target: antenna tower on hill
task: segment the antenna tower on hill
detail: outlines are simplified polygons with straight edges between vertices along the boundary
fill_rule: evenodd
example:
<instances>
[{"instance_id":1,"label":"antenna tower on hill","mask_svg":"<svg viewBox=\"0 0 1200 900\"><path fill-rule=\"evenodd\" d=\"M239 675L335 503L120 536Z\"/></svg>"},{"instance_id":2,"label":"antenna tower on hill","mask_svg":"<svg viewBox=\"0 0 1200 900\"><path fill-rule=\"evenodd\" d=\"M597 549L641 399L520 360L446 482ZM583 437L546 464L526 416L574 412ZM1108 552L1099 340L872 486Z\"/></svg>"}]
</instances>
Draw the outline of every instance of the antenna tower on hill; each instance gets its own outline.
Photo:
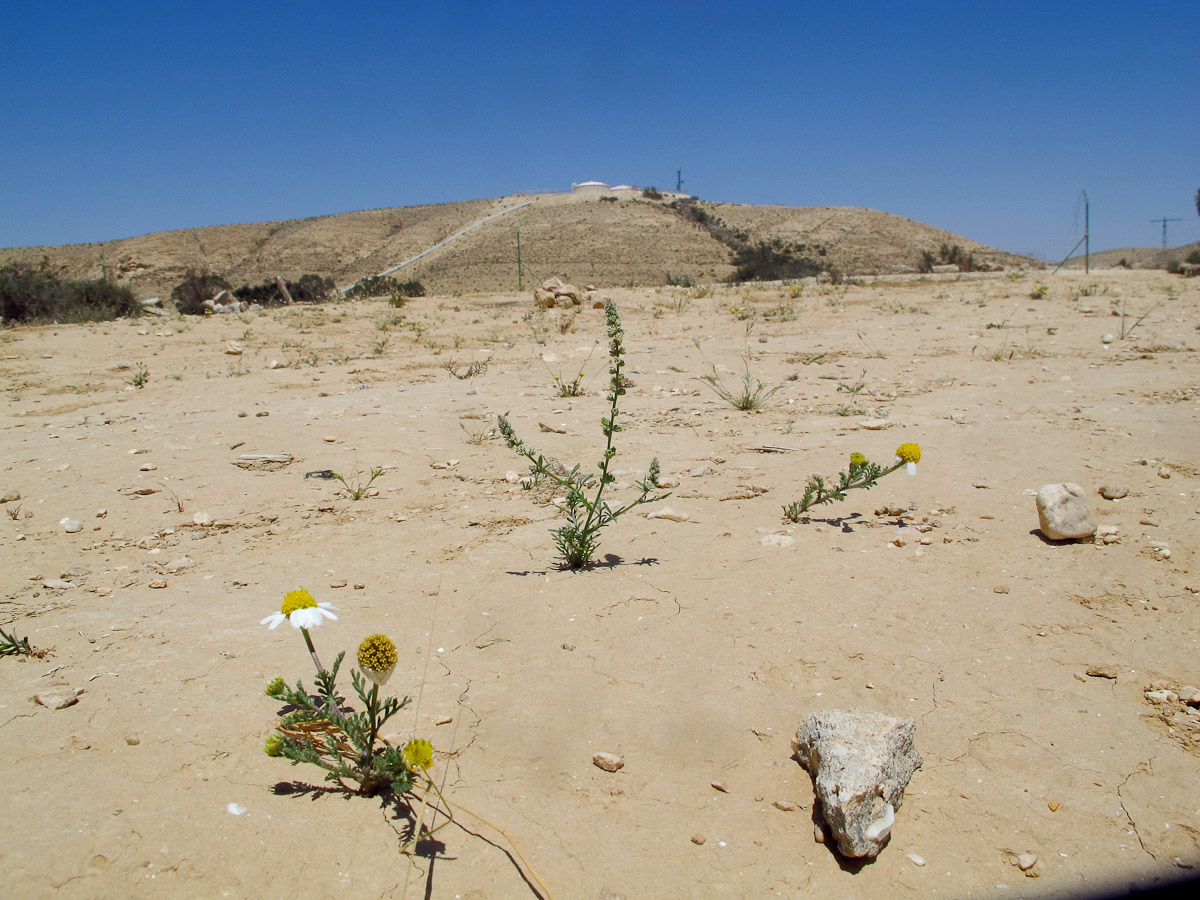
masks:
<instances>
[{"instance_id":1,"label":"antenna tower on hill","mask_svg":"<svg viewBox=\"0 0 1200 900\"><path fill-rule=\"evenodd\" d=\"M681 194L682 192L683 181L681 171L682 173L681 167L677 167L677 184L676 191Z\"/></svg>"},{"instance_id":2,"label":"antenna tower on hill","mask_svg":"<svg viewBox=\"0 0 1200 900\"><path fill-rule=\"evenodd\" d=\"M1183 219L1177 218L1173 218L1162 217L1150 220L1151 223L1160 222L1162 223L1162 248L1167 250L1167 223L1173 221L1180 221Z\"/></svg>"},{"instance_id":3,"label":"antenna tower on hill","mask_svg":"<svg viewBox=\"0 0 1200 900\"><path fill-rule=\"evenodd\" d=\"M1085 273L1090 273L1090 214L1089 203L1086 190L1082 192L1085 216L1084 219L1084 235L1071 251L1067 255L1064 259L1056 268L1052 274L1057 273L1082 243L1085 247Z\"/></svg>"}]
</instances>

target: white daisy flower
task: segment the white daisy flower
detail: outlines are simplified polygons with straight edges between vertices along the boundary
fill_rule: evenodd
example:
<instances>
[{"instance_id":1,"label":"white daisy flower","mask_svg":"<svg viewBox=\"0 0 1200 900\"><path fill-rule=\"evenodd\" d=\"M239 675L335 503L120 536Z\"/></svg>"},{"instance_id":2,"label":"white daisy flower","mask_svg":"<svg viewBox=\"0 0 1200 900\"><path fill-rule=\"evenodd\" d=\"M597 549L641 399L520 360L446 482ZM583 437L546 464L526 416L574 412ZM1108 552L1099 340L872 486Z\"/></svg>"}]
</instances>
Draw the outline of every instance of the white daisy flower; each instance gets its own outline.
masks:
<instances>
[{"instance_id":1,"label":"white daisy flower","mask_svg":"<svg viewBox=\"0 0 1200 900\"><path fill-rule=\"evenodd\" d=\"M296 629L306 629L320 626L325 618L336 620L337 616L329 611L337 609L327 602L317 602L306 589L300 589L286 594L281 610L261 620L259 624L267 624L272 631L286 620Z\"/></svg>"}]
</instances>

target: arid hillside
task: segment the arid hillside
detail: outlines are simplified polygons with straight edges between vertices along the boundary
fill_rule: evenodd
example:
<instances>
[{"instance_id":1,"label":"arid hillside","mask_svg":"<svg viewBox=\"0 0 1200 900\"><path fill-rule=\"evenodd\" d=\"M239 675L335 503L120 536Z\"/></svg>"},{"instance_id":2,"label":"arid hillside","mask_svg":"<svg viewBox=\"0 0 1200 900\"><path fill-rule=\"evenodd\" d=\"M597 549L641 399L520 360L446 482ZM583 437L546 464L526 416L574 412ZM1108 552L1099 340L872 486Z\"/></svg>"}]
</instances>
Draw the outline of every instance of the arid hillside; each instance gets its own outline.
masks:
<instances>
[{"instance_id":1,"label":"arid hillside","mask_svg":"<svg viewBox=\"0 0 1200 900\"><path fill-rule=\"evenodd\" d=\"M560 193L354 212L305 219L180 230L91 244L0 249L0 264L12 261L39 263L45 259L65 278L97 278L106 274L131 287L140 298L167 295L189 269L205 269L224 275L232 284L257 283L277 275L291 279L307 273L332 276L340 288L425 254L398 271L398 277L419 279L432 294L516 289L518 225L524 263L541 278L557 275L602 287L662 285L669 274L711 282L732 273L729 247L701 225L678 214L666 201L651 201L634 194L613 200ZM821 250L821 260L848 274L891 273L914 267L924 251L957 244L979 261L1011 267L1030 260L994 249L946 231L883 212L849 207L800 208L698 202L697 207L752 242L777 238Z\"/></svg>"},{"instance_id":2,"label":"arid hillside","mask_svg":"<svg viewBox=\"0 0 1200 900\"><path fill-rule=\"evenodd\" d=\"M1168 249L1144 247L1124 248L1090 253L1090 263L1092 268L1114 268L1122 265L1122 259L1130 268L1141 269L1166 269L1170 262L1182 262L1191 253L1200 251L1200 241L1182 246ZM1083 254L1067 260L1064 268L1081 269L1086 265Z\"/></svg>"}]
</instances>

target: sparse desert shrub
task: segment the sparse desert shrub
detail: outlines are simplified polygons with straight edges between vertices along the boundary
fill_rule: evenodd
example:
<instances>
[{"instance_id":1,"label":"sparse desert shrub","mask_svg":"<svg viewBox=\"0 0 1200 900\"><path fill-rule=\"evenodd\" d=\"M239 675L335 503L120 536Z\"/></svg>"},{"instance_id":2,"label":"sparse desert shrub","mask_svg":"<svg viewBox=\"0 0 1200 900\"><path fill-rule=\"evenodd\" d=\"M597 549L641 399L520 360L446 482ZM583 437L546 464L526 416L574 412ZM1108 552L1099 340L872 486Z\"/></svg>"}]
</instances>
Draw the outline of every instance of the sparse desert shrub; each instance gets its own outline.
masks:
<instances>
[{"instance_id":1,"label":"sparse desert shrub","mask_svg":"<svg viewBox=\"0 0 1200 900\"><path fill-rule=\"evenodd\" d=\"M53 321L58 322L87 322L142 315L142 308L128 288L103 280L63 281L50 271L46 261L37 268L13 262L0 268L0 320L7 322Z\"/></svg>"},{"instance_id":2,"label":"sparse desert shrub","mask_svg":"<svg viewBox=\"0 0 1200 900\"><path fill-rule=\"evenodd\" d=\"M673 273L669 271L665 274L666 285L691 288L696 286L696 280L691 276L685 273Z\"/></svg>"},{"instance_id":3,"label":"sparse desert shrub","mask_svg":"<svg viewBox=\"0 0 1200 900\"><path fill-rule=\"evenodd\" d=\"M800 245L785 242L777 238L768 242L761 240L754 244L747 244L735 250L731 261L736 270L729 276L729 281L737 283L752 281L780 281L815 276L829 269L825 264L804 254L806 249Z\"/></svg>"},{"instance_id":4,"label":"sparse desert shrub","mask_svg":"<svg viewBox=\"0 0 1200 900\"><path fill-rule=\"evenodd\" d=\"M654 187L648 187L643 190L642 195L644 198L652 200L663 200L663 195Z\"/></svg>"},{"instance_id":5,"label":"sparse desert shrub","mask_svg":"<svg viewBox=\"0 0 1200 900\"><path fill-rule=\"evenodd\" d=\"M1194 250L1185 257L1185 262L1195 265L1200 264L1200 250Z\"/></svg>"},{"instance_id":6,"label":"sparse desert shrub","mask_svg":"<svg viewBox=\"0 0 1200 900\"><path fill-rule=\"evenodd\" d=\"M427 294L422 284L416 279L404 281L388 276L372 276L357 283L346 294L347 298L364 298L391 297L399 296L405 298L423 297Z\"/></svg>"},{"instance_id":7,"label":"sparse desert shrub","mask_svg":"<svg viewBox=\"0 0 1200 900\"><path fill-rule=\"evenodd\" d=\"M186 315L203 315L205 311L204 301L211 300L222 291L230 288L228 281L221 275L204 270L198 272L188 269L183 280L172 290L170 298L180 313Z\"/></svg>"},{"instance_id":8,"label":"sparse desert shrub","mask_svg":"<svg viewBox=\"0 0 1200 900\"><path fill-rule=\"evenodd\" d=\"M294 302L315 303L322 302L328 299L335 287L333 279L313 274L304 274L296 281L285 281L285 285ZM239 301L265 306L278 305L286 302L274 279L269 279L257 285L243 285L232 292Z\"/></svg>"}]
</instances>

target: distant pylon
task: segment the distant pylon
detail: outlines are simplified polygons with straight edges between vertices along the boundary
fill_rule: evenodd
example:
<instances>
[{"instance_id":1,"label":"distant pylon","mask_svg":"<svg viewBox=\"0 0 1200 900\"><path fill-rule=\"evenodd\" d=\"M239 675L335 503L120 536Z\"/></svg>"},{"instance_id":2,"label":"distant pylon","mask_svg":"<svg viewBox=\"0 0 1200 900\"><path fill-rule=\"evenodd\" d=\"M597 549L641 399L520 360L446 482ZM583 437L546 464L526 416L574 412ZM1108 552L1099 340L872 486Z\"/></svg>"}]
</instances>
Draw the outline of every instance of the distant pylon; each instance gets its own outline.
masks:
<instances>
[{"instance_id":1,"label":"distant pylon","mask_svg":"<svg viewBox=\"0 0 1200 900\"><path fill-rule=\"evenodd\" d=\"M1151 223L1160 222L1162 223L1162 248L1167 249L1167 223L1171 221L1180 221L1183 219L1177 218L1171 218L1162 217L1150 220Z\"/></svg>"}]
</instances>

